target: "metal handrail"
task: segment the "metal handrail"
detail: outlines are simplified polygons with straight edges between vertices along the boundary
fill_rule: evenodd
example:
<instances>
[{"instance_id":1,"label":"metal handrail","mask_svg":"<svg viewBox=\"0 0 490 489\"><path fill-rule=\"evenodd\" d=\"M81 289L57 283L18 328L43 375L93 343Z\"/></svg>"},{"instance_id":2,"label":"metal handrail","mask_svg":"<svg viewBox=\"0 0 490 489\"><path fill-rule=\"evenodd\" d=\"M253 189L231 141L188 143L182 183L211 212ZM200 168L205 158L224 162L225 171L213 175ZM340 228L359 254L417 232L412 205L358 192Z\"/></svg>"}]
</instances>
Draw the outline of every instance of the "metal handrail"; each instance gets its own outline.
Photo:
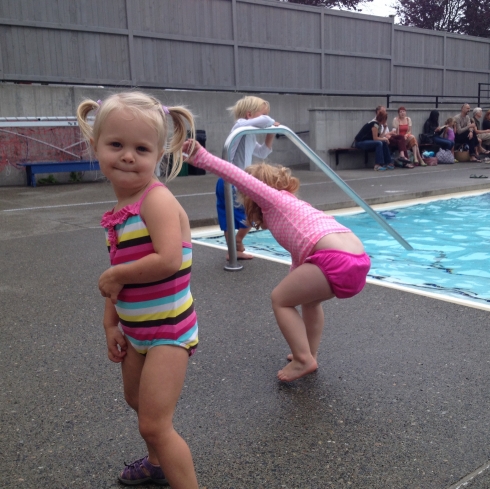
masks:
<instances>
[{"instance_id":1,"label":"metal handrail","mask_svg":"<svg viewBox=\"0 0 490 489\"><path fill-rule=\"evenodd\" d=\"M229 135L224 144L222 156L224 160L229 161L229 149L237 138L249 134L280 134L286 136L297 147L321 170L351 198L361 207L382 227L403 246L406 250L413 250L412 246L402 237L351 188L303 141L290 129L285 126L281 125L261 129L250 126L238 128ZM242 270L243 266L237 263L237 256L234 229L233 194L231 184L225 182L225 201L227 229L234 231L227 233L228 237L227 241L229 257L229 261L227 266L225 266L225 270L232 271Z\"/></svg>"}]
</instances>

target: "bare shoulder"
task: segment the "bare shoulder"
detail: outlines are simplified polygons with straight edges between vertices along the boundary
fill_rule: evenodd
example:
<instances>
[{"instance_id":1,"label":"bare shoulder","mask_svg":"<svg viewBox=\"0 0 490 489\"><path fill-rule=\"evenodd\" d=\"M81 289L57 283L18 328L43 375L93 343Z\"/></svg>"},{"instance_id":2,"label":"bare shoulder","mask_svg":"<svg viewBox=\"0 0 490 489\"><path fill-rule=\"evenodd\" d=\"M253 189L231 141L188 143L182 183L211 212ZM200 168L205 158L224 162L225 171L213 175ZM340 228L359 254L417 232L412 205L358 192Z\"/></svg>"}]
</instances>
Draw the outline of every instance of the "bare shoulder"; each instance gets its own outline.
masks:
<instances>
[{"instance_id":1,"label":"bare shoulder","mask_svg":"<svg viewBox=\"0 0 490 489\"><path fill-rule=\"evenodd\" d=\"M166 186L160 186L153 189L146 197L141 208L141 213L144 219L158 220L159 222L176 226L178 222L184 242L185 241L190 241L191 237L189 219L184 209L178 200Z\"/></svg>"}]
</instances>

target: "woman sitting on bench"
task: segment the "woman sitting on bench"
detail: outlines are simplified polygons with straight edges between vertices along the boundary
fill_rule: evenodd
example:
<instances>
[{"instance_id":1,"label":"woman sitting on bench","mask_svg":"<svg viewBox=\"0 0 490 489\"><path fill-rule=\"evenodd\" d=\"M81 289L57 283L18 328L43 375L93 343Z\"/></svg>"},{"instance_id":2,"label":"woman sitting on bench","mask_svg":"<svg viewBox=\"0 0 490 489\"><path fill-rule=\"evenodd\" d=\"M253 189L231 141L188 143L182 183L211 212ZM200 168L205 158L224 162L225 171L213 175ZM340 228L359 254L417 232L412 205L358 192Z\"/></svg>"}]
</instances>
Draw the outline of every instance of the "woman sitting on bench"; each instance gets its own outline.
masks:
<instances>
[{"instance_id":1,"label":"woman sitting on bench","mask_svg":"<svg viewBox=\"0 0 490 489\"><path fill-rule=\"evenodd\" d=\"M379 135L387 120L387 112L382 108L377 114L375 120L369 122L364 125L356 136L354 142L354 146L359 149L366 151L373 150L375 151L375 163L374 170L379 171L384 171L388 169L394 169L394 164L388 144L389 144L389 140L387 137Z\"/></svg>"}]
</instances>

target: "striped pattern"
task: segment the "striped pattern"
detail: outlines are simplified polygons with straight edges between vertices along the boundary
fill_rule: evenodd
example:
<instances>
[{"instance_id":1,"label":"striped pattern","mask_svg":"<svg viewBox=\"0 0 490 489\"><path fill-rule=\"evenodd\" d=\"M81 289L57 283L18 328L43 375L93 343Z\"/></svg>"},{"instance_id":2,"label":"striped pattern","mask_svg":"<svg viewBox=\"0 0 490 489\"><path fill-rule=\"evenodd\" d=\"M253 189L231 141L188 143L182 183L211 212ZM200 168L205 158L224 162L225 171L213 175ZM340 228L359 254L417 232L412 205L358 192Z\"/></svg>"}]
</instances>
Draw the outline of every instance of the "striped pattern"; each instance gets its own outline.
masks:
<instances>
[{"instance_id":1,"label":"striped pattern","mask_svg":"<svg viewBox=\"0 0 490 489\"><path fill-rule=\"evenodd\" d=\"M198 325L190 288L192 257L192 244L184 242L182 246L182 264L179 271L172 276L156 282L143 284L126 284L119 294L116 308L122 329L131 343L139 353L145 354L150 347L158 345L176 345L186 348L192 355L198 343ZM145 224L139 214L134 214L134 203L131 209L125 208L124 212L118 211L116 216L111 212L105 214L102 222L106 231L106 243L110 253L111 265L130 263L154 252L150 236ZM114 217L120 222L114 224ZM137 207L138 212L141 201Z\"/></svg>"}]
</instances>

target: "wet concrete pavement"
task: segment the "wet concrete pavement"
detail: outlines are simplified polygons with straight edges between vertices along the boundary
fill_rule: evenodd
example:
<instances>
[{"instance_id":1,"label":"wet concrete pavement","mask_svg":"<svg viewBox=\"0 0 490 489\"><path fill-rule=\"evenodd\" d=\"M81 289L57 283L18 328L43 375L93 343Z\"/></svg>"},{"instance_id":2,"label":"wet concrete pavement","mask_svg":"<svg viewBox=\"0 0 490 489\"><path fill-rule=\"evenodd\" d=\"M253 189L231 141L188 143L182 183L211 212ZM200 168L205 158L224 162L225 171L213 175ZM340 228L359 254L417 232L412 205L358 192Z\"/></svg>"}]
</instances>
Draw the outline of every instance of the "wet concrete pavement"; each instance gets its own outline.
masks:
<instances>
[{"instance_id":1,"label":"wet concrete pavement","mask_svg":"<svg viewBox=\"0 0 490 489\"><path fill-rule=\"evenodd\" d=\"M489 373L489 312L370 284L354 299L329 301L324 305L326 325L320 352L318 373L285 385L276 381L276 373L284 364L288 348L277 327L269 303L269 293L288 271L287 266L257 258L247 263L240 273L224 272L224 252L195 244L192 285L199 319L200 347L191 361L174 423L191 447L201 488L211 489L308 488L416 489L490 488L488 439L490 434ZM3 467L0 488L117 488L116 475L123 465L145 453L134 416L123 400L119 367L107 359L101 319L104 305L96 286L98 277L109 263L99 222L101 214L113 205L114 198L108 183L93 183L31 188L0 188L0 288L2 301L0 355L0 450ZM490 187L489 179L469 179L470 174L490 175L490 164L476 163L378 173L364 169L338 172L359 194L371 203ZM180 177L169 185L188 213L193 226L215 223L213 175ZM324 210L353 205L322 173L295 170L303 182L301 197Z\"/></svg>"}]
</instances>

